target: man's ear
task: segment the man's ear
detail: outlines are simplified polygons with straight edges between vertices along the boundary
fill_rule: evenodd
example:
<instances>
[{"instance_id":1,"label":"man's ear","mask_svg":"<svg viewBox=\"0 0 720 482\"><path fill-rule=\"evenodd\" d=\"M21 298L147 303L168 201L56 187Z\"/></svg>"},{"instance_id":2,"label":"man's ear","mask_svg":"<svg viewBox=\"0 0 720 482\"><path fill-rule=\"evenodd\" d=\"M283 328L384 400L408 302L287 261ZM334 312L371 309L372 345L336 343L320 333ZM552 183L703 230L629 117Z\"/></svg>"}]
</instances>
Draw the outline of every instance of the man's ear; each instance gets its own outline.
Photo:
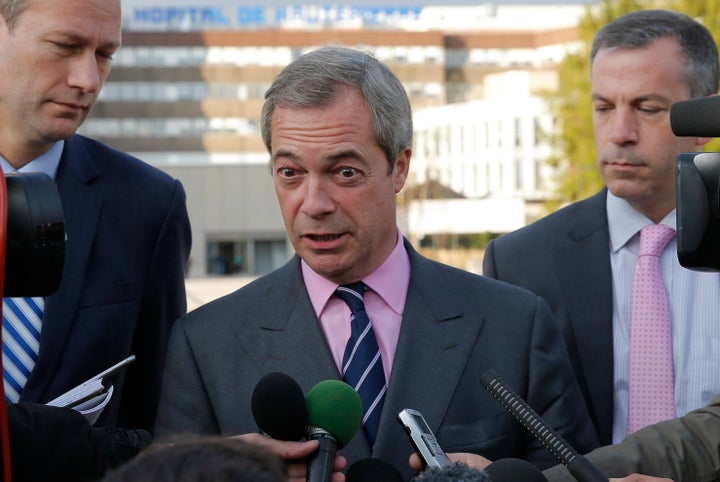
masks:
<instances>
[{"instance_id":1,"label":"man's ear","mask_svg":"<svg viewBox=\"0 0 720 482\"><path fill-rule=\"evenodd\" d=\"M395 194L399 193L402 189L408 177L410 160L412 152L412 149L408 147L404 149L398 154L393 171Z\"/></svg>"}]
</instances>

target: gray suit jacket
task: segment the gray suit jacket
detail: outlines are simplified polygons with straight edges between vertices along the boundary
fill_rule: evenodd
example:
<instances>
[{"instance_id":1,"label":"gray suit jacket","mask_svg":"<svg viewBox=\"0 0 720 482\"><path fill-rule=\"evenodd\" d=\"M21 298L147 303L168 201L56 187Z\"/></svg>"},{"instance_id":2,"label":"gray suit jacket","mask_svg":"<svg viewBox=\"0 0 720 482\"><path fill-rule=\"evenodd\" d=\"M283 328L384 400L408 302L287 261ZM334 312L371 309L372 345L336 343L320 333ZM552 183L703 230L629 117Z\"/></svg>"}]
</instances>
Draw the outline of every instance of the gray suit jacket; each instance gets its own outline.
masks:
<instances>
[{"instance_id":1,"label":"gray suit jacket","mask_svg":"<svg viewBox=\"0 0 720 482\"><path fill-rule=\"evenodd\" d=\"M609 235L605 203L607 192L604 188L600 193L562 209L530 225L492 241L486 250L483 268L485 275L529 289L547 301L559 323L567 345L573 369L586 401L595 428L602 444L612 443L613 403L612 277L609 254Z\"/></svg>"},{"instance_id":2,"label":"gray suit jacket","mask_svg":"<svg viewBox=\"0 0 720 482\"><path fill-rule=\"evenodd\" d=\"M373 456L393 464L407 479L413 474L406 461L413 450L395 416L402 408L411 407L423 413L446 451L476 452L492 459L512 456L525 458L544 468L555 464L553 457L486 392L478 381L487 369L493 369L525 400L579 450L587 451L598 444L579 389L571 373L564 345L547 304L530 292L428 260L416 253L406 241L411 263L411 277L400 336ZM156 437L185 432L235 434L259 431L250 410L251 393L263 374L281 371L296 379L306 393L318 382L340 377L303 283L299 257L294 257L288 264L233 293L197 309L180 319L173 327L156 426ZM371 450L361 430L341 452L351 463L371 455Z\"/></svg>"},{"instance_id":3,"label":"gray suit jacket","mask_svg":"<svg viewBox=\"0 0 720 482\"><path fill-rule=\"evenodd\" d=\"M707 407L693 411L679 418L649 426L630 435L619 444L602 447L588 454L587 458L607 477L623 477L632 473L638 473L669 478L677 482L707 482L720 480L720 397L716 397ZM549 482L576 481L563 466L557 466L544 472Z\"/></svg>"}]
</instances>

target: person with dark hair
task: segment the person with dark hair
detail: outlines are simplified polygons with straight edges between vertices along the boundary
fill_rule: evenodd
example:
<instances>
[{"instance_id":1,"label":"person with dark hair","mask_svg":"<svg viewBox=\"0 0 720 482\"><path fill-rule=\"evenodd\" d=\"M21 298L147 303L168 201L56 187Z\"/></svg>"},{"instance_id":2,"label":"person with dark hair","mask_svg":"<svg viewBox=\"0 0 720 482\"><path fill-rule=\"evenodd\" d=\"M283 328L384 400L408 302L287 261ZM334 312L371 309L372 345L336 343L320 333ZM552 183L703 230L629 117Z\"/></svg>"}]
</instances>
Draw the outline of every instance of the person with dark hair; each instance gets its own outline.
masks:
<instances>
[{"instance_id":1,"label":"person with dark hair","mask_svg":"<svg viewBox=\"0 0 720 482\"><path fill-rule=\"evenodd\" d=\"M529 436L479 383L480 376L490 368L501 369L504 379L574 445L586 449L598 444L581 395L572 374L560 333L544 301L528 291L429 260L417 253L397 228L396 199L409 174L413 130L410 103L403 85L387 66L363 51L330 45L304 54L283 69L266 93L261 119L262 136L269 153L272 177L287 232L297 254L286 265L183 317L173 326L156 427L158 437L173 433L250 434L262 440L250 409L252 392L263 376L280 371L295 379L305 393L319 382L341 378L357 390L363 403L363 426L340 451L348 464L373 456L393 465L407 480L413 473L406 460L413 448L395 418L400 409L411 407L422 412L442 445L497 457L522 457L544 468L553 463L552 457L538 441ZM294 464L296 477L302 477L303 464ZM290 444L276 441L278 451Z\"/></svg>"},{"instance_id":2,"label":"person with dark hair","mask_svg":"<svg viewBox=\"0 0 720 482\"><path fill-rule=\"evenodd\" d=\"M132 460L110 471L103 477L102 482L286 482L286 470L282 459L269 451L238 438L206 436L202 437L190 437L178 440L171 444L152 444Z\"/></svg>"},{"instance_id":3,"label":"person with dark hair","mask_svg":"<svg viewBox=\"0 0 720 482\"><path fill-rule=\"evenodd\" d=\"M593 119L598 168L606 186L597 194L566 207L523 228L493 240L487 248L483 265L485 275L529 289L546 300L560 323L574 370L602 444L619 443L626 435L648 424L673 418L708 404L720 391L720 344L716 343L720 336L720 274L688 270L678 263L676 237L676 159L679 153L699 151L709 138L674 136L670 124L670 108L676 102L718 93L718 49L709 30L690 16L666 10L640 10L621 16L601 28L595 36L590 54Z\"/></svg>"}]
</instances>

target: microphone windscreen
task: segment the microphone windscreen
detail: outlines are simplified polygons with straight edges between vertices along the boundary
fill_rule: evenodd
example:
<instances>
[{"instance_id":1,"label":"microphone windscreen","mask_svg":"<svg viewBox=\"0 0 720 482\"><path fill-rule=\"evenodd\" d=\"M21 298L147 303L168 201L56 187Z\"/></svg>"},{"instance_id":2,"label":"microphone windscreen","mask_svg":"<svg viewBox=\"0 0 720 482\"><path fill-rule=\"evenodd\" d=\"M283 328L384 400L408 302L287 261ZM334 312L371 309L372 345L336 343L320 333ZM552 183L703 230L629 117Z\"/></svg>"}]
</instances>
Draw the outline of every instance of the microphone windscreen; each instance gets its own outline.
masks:
<instances>
[{"instance_id":1,"label":"microphone windscreen","mask_svg":"<svg viewBox=\"0 0 720 482\"><path fill-rule=\"evenodd\" d=\"M358 394L350 385L338 380L325 380L314 386L308 393L305 399L307 407L307 418L308 424L319 427L327 431L336 439L338 448L342 448L350 441L360 425L362 417L362 403Z\"/></svg>"},{"instance_id":2,"label":"microphone windscreen","mask_svg":"<svg viewBox=\"0 0 720 482\"><path fill-rule=\"evenodd\" d=\"M488 474L483 471L470 467L462 463L457 462L443 467L429 467L411 480L414 482L454 482L458 481L467 482L491 482L492 480ZM523 479L516 479L519 481Z\"/></svg>"},{"instance_id":3,"label":"microphone windscreen","mask_svg":"<svg viewBox=\"0 0 720 482\"><path fill-rule=\"evenodd\" d=\"M403 477L393 466L383 460L376 458L366 458L353 463L348 469L346 473L346 482L403 482Z\"/></svg>"},{"instance_id":4,"label":"microphone windscreen","mask_svg":"<svg viewBox=\"0 0 720 482\"><path fill-rule=\"evenodd\" d=\"M676 136L703 137L720 137L720 96L710 96L675 102L671 105L670 116L671 129Z\"/></svg>"},{"instance_id":5,"label":"microphone windscreen","mask_svg":"<svg viewBox=\"0 0 720 482\"><path fill-rule=\"evenodd\" d=\"M547 482L546 478L538 468L532 464L524 460L516 458L503 458L496 461L487 466L483 471L489 475L491 482L514 482L518 481L531 482Z\"/></svg>"},{"instance_id":6,"label":"microphone windscreen","mask_svg":"<svg viewBox=\"0 0 720 482\"><path fill-rule=\"evenodd\" d=\"M307 410L304 393L298 383L291 376L278 372L273 372L265 375L257 384L252 394L251 409L255 420L259 428L268 435L275 439L292 441L299 440L304 436L307 422Z\"/></svg>"}]
</instances>

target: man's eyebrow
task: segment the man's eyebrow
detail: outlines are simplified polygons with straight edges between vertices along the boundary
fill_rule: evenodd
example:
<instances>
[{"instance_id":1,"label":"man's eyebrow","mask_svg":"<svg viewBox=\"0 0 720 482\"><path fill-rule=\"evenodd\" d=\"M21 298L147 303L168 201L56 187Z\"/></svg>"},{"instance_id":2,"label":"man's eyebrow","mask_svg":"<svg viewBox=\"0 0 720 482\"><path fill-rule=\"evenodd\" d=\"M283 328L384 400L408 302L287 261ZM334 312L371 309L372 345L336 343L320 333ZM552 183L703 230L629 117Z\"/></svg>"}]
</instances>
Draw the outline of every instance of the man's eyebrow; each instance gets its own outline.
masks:
<instances>
[{"instance_id":1,"label":"man's eyebrow","mask_svg":"<svg viewBox=\"0 0 720 482\"><path fill-rule=\"evenodd\" d=\"M357 150L353 149L348 149L346 150L340 151L329 156L329 158L332 162L336 162L340 160L349 158L356 159L362 159L362 157Z\"/></svg>"},{"instance_id":2,"label":"man's eyebrow","mask_svg":"<svg viewBox=\"0 0 720 482\"><path fill-rule=\"evenodd\" d=\"M610 102L608 98L602 94L594 93L595 92L591 93L591 98L593 101L597 101Z\"/></svg>"},{"instance_id":3,"label":"man's eyebrow","mask_svg":"<svg viewBox=\"0 0 720 482\"><path fill-rule=\"evenodd\" d=\"M636 96L632 98L630 102L634 104L646 101L659 101L666 102L667 98L659 94L651 94L653 93ZM600 94L596 93L591 93L591 99L595 101L600 101L613 103L608 98Z\"/></svg>"},{"instance_id":4,"label":"man's eyebrow","mask_svg":"<svg viewBox=\"0 0 720 482\"><path fill-rule=\"evenodd\" d=\"M344 159L355 159L362 160L363 158L357 150L353 149L346 149L348 150L339 151L324 158L325 161L329 164L333 164ZM295 161L301 158L295 153L286 149L278 149L272 156L273 159L284 158Z\"/></svg>"},{"instance_id":5,"label":"man's eyebrow","mask_svg":"<svg viewBox=\"0 0 720 482\"><path fill-rule=\"evenodd\" d=\"M668 102L667 97L659 94L653 94L649 94L638 96L632 99L633 103L638 103L646 101L653 101Z\"/></svg>"},{"instance_id":6,"label":"man's eyebrow","mask_svg":"<svg viewBox=\"0 0 720 482\"><path fill-rule=\"evenodd\" d=\"M50 34L61 38L65 41L68 41L80 44L86 44L90 42L89 37L73 32L59 30ZM109 42L105 42L98 47L102 49L114 50L118 50L121 46L121 41L113 41Z\"/></svg>"},{"instance_id":7,"label":"man's eyebrow","mask_svg":"<svg viewBox=\"0 0 720 482\"><path fill-rule=\"evenodd\" d=\"M278 150L272 154L271 159L273 162L277 159L280 158L284 158L289 159L295 161L297 161L299 158L296 154L289 150L285 149L280 149Z\"/></svg>"}]
</instances>

